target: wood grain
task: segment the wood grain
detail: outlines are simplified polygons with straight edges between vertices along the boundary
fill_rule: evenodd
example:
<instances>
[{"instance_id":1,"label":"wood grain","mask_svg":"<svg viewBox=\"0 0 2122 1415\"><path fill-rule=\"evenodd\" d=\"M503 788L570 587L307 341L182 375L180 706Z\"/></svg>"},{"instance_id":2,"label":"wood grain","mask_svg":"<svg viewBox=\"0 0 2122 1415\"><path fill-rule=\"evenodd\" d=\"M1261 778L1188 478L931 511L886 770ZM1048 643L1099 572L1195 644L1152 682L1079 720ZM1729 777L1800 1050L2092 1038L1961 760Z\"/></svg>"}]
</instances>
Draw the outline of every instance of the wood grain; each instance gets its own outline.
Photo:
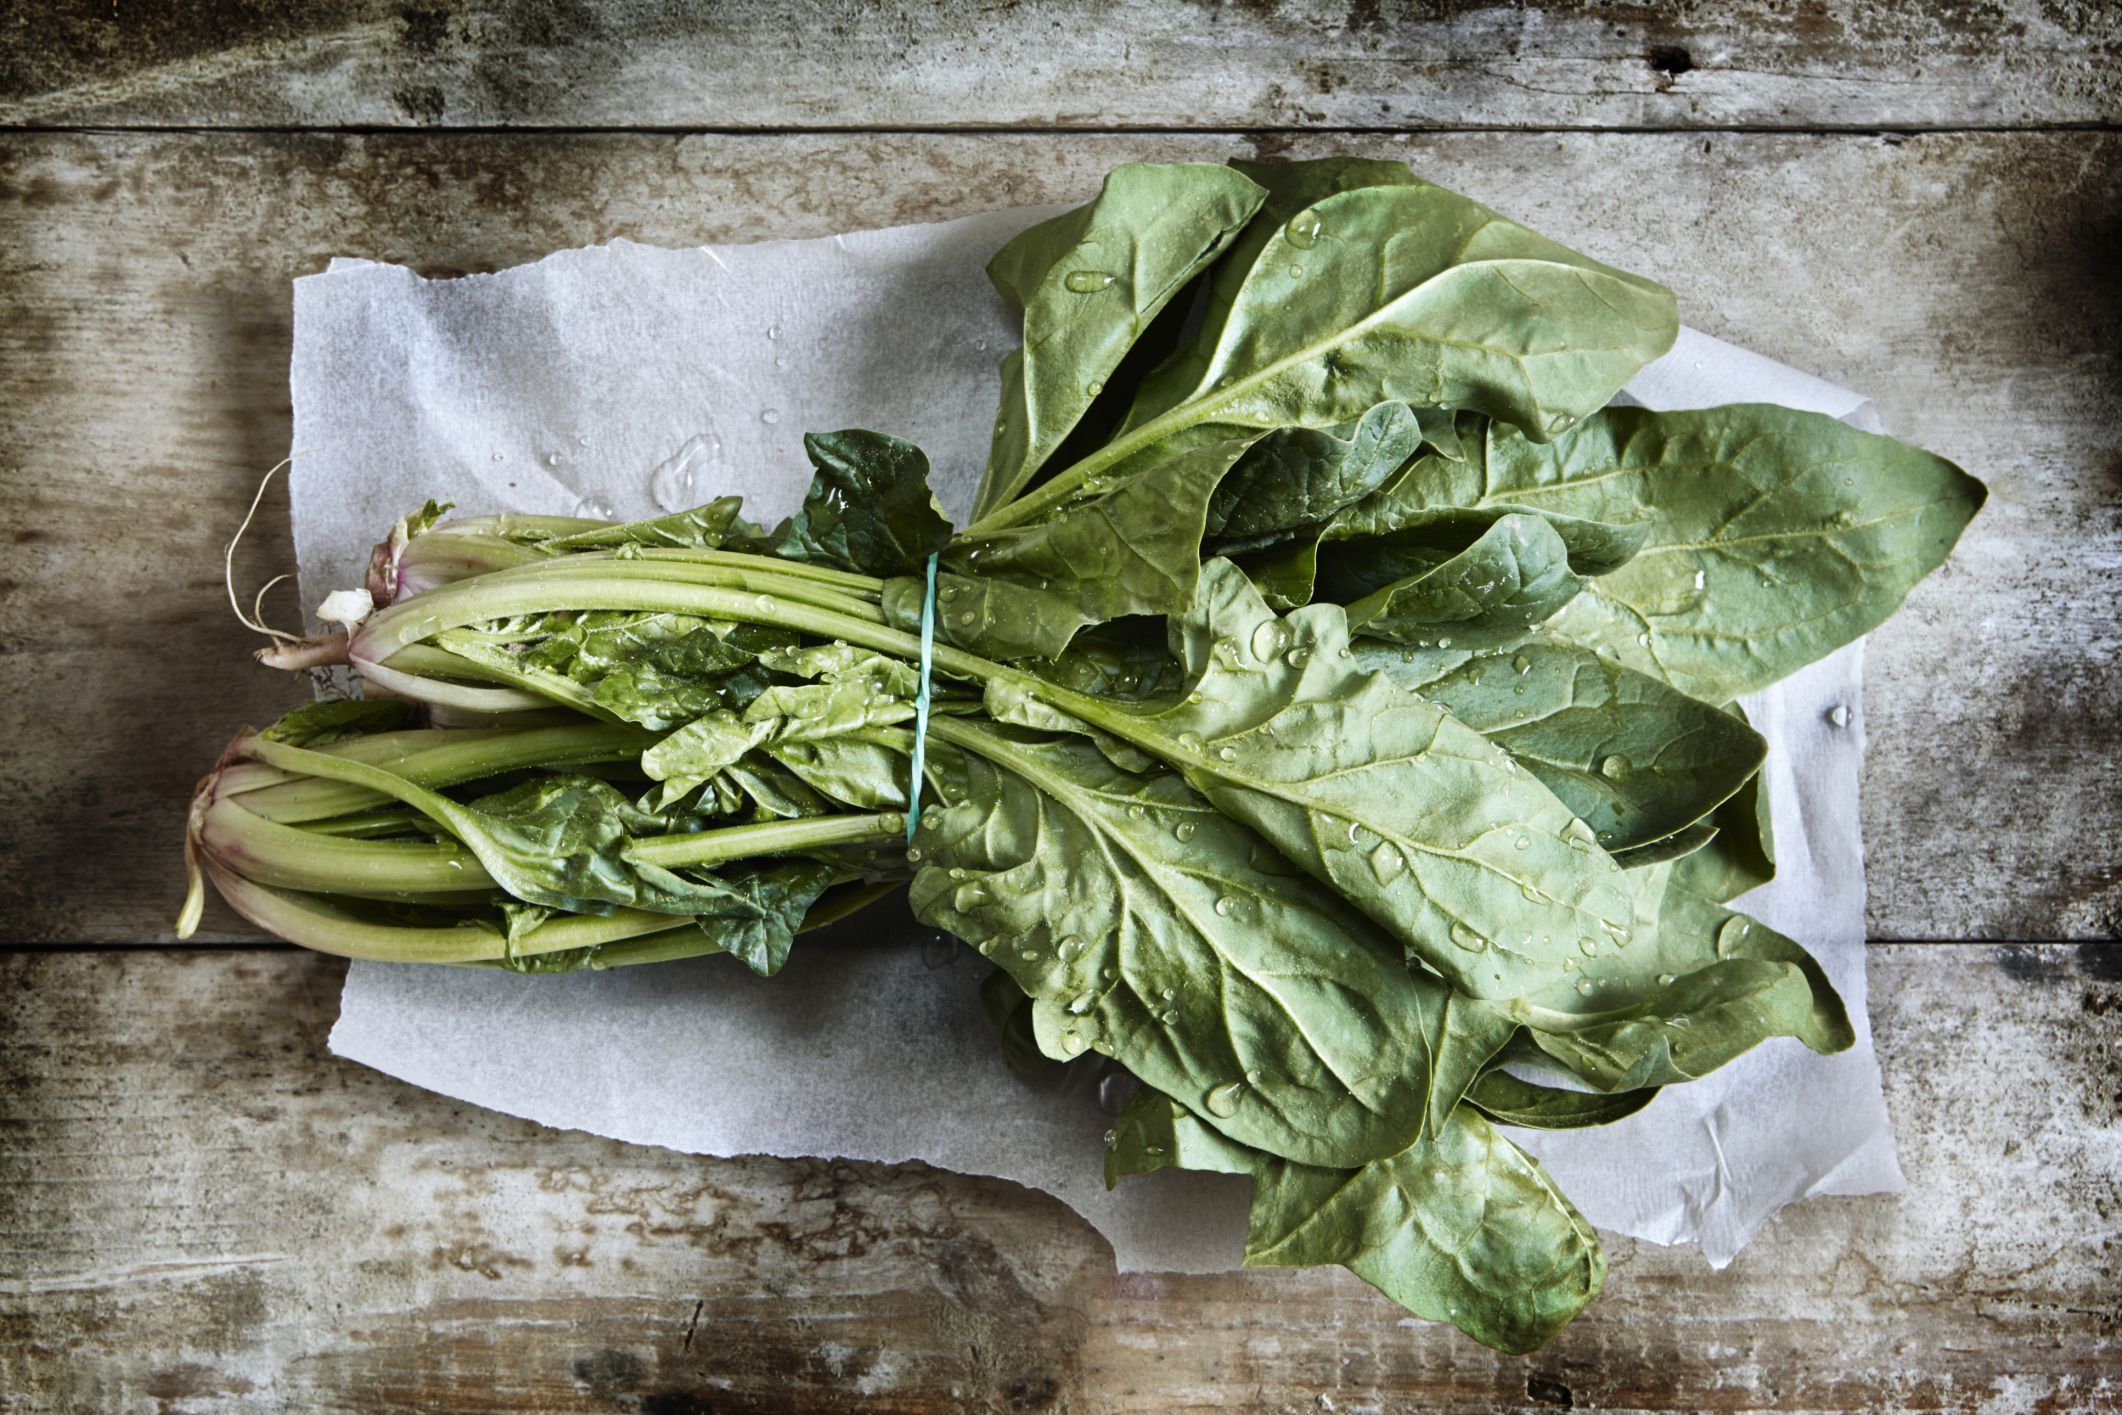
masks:
<instances>
[{"instance_id":1,"label":"wood grain","mask_svg":"<svg viewBox=\"0 0 2122 1415\"><path fill-rule=\"evenodd\" d=\"M429 1411L652 1412L1036 1410L1094 1412L1604 1408L1659 1410L2080 1410L2117 1408L2122 1316L2114 1280L2122 1186L2122 1106L2112 1059L2122 1039L2122 978L2113 949L1923 945L1872 950L1877 1041L1911 1188L1899 1196L1812 1201L1783 1212L1726 1271L1711 1274L1694 1252L1612 1238L1607 1294L1549 1348L1506 1359L1405 1314L1344 1273L1309 1270L1192 1278L1116 1274L1102 1239L1054 1200L1010 1185L905 1165L697 1158L544 1129L421 1092L324 1054L342 965L288 950L12 952L0 964L0 1411Z\"/></svg>"},{"instance_id":2,"label":"wood grain","mask_svg":"<svg viewBox=\"0 0 2122 1415\"><path fill-rule=\"evenodd\" d=\"M1983 475L1994 495L1954 558L1871 643L1865 809L1874 935L1891 938L2103 938L2121 932L2122 658L2122 500L2122 266L2122 137L2076 133L1866 137L1474 134L1362 139L886 137L11 135L0 146L0 380L0 796L14 805L0 824L0 930L21 943L164 939L181 887L177 845L188 790L238 725L266 721L301 692L253 665L221 591L220 549L264 471L287 451L288 280L345 253L408 263L434 276L493 268L616 236L666 244L811 235L1079 196L1120 160L1361 150L1393 156L1607 259L1673 282L1690 322L1876 396L1888 424ZM247 587L287 568L285 501L276 488L237 568ZM254 936L217 911L206 937Z\"/></svg>"},{"instance_id":3,"label":"wood grain","mask_svg":"<svg viewBox=\"0 0 2122 1415\"><path fill-rule=\"evenodd\" d=\"M1620 6L1577 0L1461 5L1439 0L1205 0L1115 8L1088 0L1010 0L972 5L746 0L742 3L544 0L476 7L403 0L334 0L291 7L260 0L194 0L148 5L62 0L23 9L0 33L0 124L261 127L641 127L733 129L1110 128L1918 128L2113 123L2122 112L2122 12L2097 0L1987 0L1918 6L1887 0L1675 0Z\"/></svg>"}]
</instances>

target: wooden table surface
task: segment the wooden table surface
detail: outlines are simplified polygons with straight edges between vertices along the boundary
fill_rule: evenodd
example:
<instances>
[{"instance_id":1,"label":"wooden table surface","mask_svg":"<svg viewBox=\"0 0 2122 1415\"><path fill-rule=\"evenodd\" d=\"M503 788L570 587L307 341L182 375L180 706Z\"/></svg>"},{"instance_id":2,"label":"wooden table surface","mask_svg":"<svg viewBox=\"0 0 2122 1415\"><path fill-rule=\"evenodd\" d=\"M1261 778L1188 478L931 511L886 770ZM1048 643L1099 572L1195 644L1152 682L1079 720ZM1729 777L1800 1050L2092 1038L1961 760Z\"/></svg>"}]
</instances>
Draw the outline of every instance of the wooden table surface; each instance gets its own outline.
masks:
<instances>
[{"instance_id":1,"label":"wooden table surface","mask_svg":"<svg viewBox=\"0 0 2122 1415\"><path fill-rule=\"evenodd\" d=\"M2100 0L1708 0L1679 4L1216 0L1120 10L1076 0L955 5L543 1L471 11L434 3L98 0L17 7L0 26L0 1208L0 1411L1281 1411L1547 1408L2028 1411L2122 1407L2122 624L2122 9ZM1120 1277L1097 1234L1046 1195L922 1167L689 1157L542 1129L431 1096L325 1054L343 965L267 943L217 905L195 946L172 946L184 798L234 727L291 706L299 687L255 667L222 598L220 550L262 471L287 451L290 280L343 253L458 274L620 236L662 245L808 235L1086 195L1116 161L1332 153L1390 155L1598 256L1672 283L1689 322L1873 395L1889 425L1984 476L1993 497L1955 556L1870 643L1865 801L1873 1020L1909 1190L1787 1209L1722 1273L1685 1250L1613 1238L1607 1294L1545 1351L1505 1358L1405 1314L1341 1271ZM292 566L282 494L237 562L244 584Z\"/></svg>"}]
</instances>

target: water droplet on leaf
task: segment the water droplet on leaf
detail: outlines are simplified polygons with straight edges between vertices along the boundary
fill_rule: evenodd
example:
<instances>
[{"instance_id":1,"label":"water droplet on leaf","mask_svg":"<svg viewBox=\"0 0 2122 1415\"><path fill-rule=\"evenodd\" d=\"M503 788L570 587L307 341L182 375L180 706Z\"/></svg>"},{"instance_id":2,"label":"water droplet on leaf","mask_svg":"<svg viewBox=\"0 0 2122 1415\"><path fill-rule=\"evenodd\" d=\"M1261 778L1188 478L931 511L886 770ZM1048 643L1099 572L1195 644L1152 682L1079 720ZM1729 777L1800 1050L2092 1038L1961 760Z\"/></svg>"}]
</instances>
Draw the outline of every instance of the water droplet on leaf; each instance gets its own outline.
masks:
<instances>
[{"instance_id":1,"label":"water droplet on leaf","mask_svg":"<svg viewBox=\"0 0 2122 1415\"><path fill-rule=\"evenodd\" d=\"M1274 620L1267 620L1260 624L1253 633L1251 645L1253 655L1263 663L1269 662L1281 653L1287 642L1287 632L1282 624Z\"/></svg>"},{"instance_id":2,"label":"water droplet on leaf","mask_svg":"<svg viewBox=\"0 0 2122 1415\"><path fill-rule=\"evenodd\" d=\"M1095 293L1107 289L1115 283L1116 277L1109 273L1090 270L1078 270L1068 273L1063 282L1066 289L1071 292L1081 294Z\"/></svg>"}]
</instances>

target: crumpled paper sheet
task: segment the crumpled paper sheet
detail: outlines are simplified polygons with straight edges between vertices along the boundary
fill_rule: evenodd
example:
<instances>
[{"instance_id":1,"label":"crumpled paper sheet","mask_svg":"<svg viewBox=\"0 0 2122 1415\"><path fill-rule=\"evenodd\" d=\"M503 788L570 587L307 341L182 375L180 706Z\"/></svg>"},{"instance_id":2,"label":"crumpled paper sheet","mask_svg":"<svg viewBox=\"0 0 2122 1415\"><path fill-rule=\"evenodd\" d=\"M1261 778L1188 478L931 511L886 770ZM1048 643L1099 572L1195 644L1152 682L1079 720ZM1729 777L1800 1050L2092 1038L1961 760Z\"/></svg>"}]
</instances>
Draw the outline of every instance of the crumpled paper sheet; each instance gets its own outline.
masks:
<instances>
[{"instance_id":1,"label":"crumpled paper sheet","mask_svg":"<svg viewBox=\"0 0 2122 1415\"><path fill-rule=\"evenodd\" d=\"M940 500L962 523L984 461L999 359L1018 341L1013 319L981 274L995 247L1048 210L1024 210L820 239L671 251L615 241L489 275L429 282L400 267L347 260L295 283L293 516L304 604L360 581L369 545L428 496L455 500L464 515L509 510L637 517L735 491L768 523L797 507L808 478L801 432L867 426L910 437L931 455ZM559 976L354 963L330 1045L336 1053L440 1093L538 1122L696 1153L910 1160L1017 1181L1055 1194L1108 1237L1121 1270L1219 1271L1239 1264L1248 1180L1168 1171L1103 1188L1100 1153L1114 1095L1098 1058L1087 1058L1038 1095L1003 1067L975 993L986 963L905 916L882 910L799 945L780 977L760 980L728 958ZM1778 1040L1611 1128L1562 1134L1516 1132L1595 1225L1664 1243L1695 1241L1721 1267L1781 1205L1814 1194L1863 1194L1902 1187L1865 1014L1863 877L1856 797L1862 760L1861 646L1852 646L1746 704L1768 740L1780 878L1742 906L1811 947L1841 990L1859 1030L1855 1049L1830 1059ZM1870 407L1853 394L1690 330L1671 354L1640 374L1625 397L1659 408L1763 399L1865 421Z\"/></svg>"}]
</instances>

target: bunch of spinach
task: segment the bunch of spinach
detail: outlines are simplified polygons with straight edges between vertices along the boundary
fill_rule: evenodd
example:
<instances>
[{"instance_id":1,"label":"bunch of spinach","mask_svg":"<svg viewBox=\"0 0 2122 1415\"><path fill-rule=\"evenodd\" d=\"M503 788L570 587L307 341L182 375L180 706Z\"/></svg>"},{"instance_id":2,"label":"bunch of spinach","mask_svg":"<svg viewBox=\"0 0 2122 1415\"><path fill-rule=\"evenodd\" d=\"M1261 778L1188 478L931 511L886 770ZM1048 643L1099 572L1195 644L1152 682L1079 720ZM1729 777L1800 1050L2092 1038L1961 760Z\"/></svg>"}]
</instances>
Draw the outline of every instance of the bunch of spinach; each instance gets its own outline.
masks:
<instances>
[{"instance_id":1,"label":"bunch of spinach","mask_svg":"<svg viewBox=\"0 0 2122 1415\"><path fill-rule=\"evenodd\" d=\"M1123 166L1095 201L1022 233L989 266L1022 320L972 524L955 532L933 502L920 450L877 432L807 437L815 480L800 512L772 530L745 521L734 498L634 525L512 515L448 521L432 502L378 546L367 584L375 612L346 635L269 652L269 662L351 664L368 698L320 704L238 740L193 803L191 928L206 876L245 915L291 940L342 954L545 971L726 952L770 975L800 932L905 886L917 916L969 942L997 966L983 993L1011 1056L1111 1057L1140 1083L1109 1141L1108 1179L1172 1165L1252 1176L1251 1264L1343 1263L1409 1308L1509 1351L1540 1345L1598 1292L1605 1265L1591 1228L1499 1126L1603 1125L1776 1036L1831 1053L1852 1039L1839 997L1801 946L1725 906L1774 871L1759 738L1734 702L1876 626L1944 556L1983 498L1981 485L1938 457L1818 416L1759 404L1662 414L1608 404L1677 332L1669 291L1566 250L1393 164L1339 159L1290 165ZM924 620L936 639L923 715Z\"/></svg>"}]
</instances>

